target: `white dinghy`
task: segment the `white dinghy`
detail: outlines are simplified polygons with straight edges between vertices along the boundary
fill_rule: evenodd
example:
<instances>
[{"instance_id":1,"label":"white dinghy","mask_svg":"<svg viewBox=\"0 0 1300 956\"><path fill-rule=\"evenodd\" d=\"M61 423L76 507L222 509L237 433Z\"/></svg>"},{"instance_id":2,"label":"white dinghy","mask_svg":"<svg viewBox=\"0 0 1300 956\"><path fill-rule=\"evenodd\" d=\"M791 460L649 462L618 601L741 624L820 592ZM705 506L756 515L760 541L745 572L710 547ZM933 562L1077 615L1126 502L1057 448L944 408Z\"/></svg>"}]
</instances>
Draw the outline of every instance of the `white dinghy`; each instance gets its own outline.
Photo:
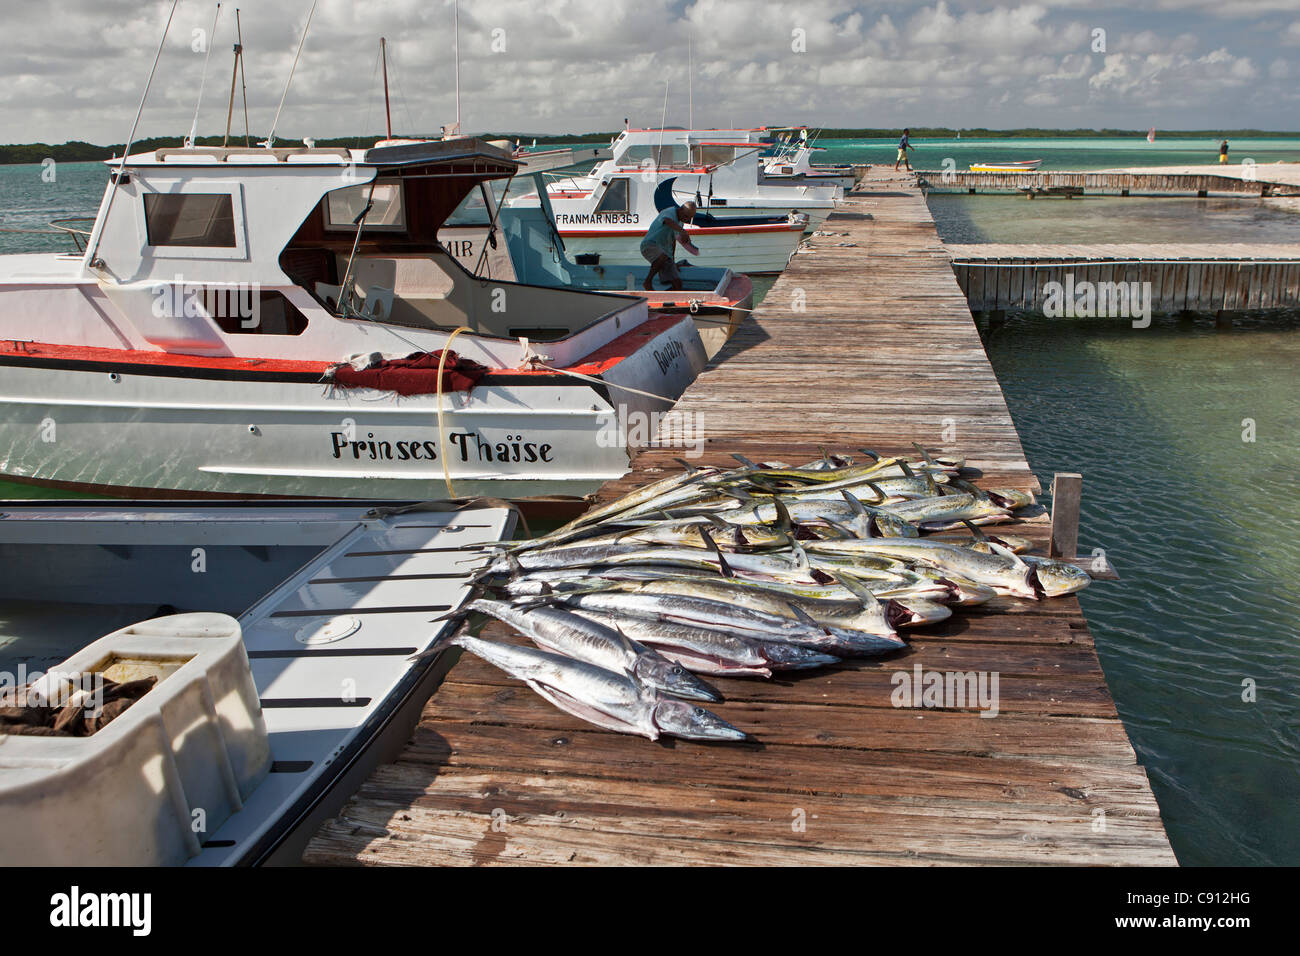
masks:
<instances>
[{"instance_id":1,"label":"white dinghy","mask_svg":"<svg viewBox=\"0 0 1300 956\"><path fill-rule=\"evenodd\" d=\"M302 848L323 819L334 814L373 766L405 744L422 707L451 661L439 655L414 662L452 623L435 620L465 602L484 544L512 536L514 513L505 507L384 507L374 503L244 505L113 504L0 502L0 699L0 865L238 865L299 862ZM155 684L101 727L91 722L109 713L105 681L155 680ZM43 710L71 714L81 734L18 734L14 724L35 722ZM14 705L14 694L35 687L43 694Z\"/></svg>"}]
</instances>

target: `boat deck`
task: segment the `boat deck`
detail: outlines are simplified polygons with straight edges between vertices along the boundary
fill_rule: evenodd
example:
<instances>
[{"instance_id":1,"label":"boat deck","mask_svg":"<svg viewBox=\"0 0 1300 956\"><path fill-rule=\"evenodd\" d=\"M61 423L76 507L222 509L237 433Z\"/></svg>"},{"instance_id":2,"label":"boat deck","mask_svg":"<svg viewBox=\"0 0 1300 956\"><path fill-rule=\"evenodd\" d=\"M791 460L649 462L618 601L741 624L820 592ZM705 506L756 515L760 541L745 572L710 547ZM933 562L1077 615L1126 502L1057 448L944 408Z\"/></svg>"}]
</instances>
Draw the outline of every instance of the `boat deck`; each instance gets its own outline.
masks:
<instances>
[{"instance_id":1,"label":"boat deck","mask_svg":"<svg viewBox=\"0 0 1300 956\"><path fill-rule=\"evenodd\" d=\"M303 857L313 864L1168 864L1175 863L1152 792L1115 710L1084 618L1074 598L1034 604L997 600L910 635L910 649L890 659L853 662L791 678L715 681L728 700L713 707L723 718L757 736L758 742L741 746L646 740L599 731L552 707L522 685L467 654L428 704L411 743L397 761L379 768L337 818L322 827ZM817 457L820 446L849 452L864 445L884 454L911 451L911 441L965 457L985 474L981 484L1037 490L1008 410L920 191L908 179L875 170L793 260L756 312L684 396L670 425L702 429L707 440L701 463L732 464L729 453L796 463ZM908 709L891 706L895 674L922 671L987 671L999 674L1000 713L987 719L974 710ZM602 489L606 499L661 475L684 450L665 446L639 453L629 476ZM1038 517L1017 529L1045 545L1048 523Z\"/></svg>"}]
</instances>

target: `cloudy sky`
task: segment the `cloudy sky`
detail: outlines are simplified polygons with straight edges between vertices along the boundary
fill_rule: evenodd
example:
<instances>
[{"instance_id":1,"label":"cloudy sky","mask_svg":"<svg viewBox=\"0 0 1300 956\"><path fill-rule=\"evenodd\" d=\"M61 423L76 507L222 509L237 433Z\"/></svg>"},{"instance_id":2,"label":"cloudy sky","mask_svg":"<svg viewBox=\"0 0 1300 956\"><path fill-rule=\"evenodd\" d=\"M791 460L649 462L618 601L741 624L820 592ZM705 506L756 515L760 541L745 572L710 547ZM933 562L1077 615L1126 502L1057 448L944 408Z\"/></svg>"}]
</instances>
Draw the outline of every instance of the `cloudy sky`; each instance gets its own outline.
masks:
<instances>
[{"instance_id":1,"label":"cloudy sky","mask_svg":"<svg viewBox=\"0 0 1300 956\"><path fill-rule=\"evenodd\" d=\"M617 129L625 116L641 126L659 123L667 83L668 123L686 125L688 114L687 37L694 38L694 121L702 126L796 123L844 127L944 126L1300 129L1300 0L1036 0L963 0L871 4L818 0L461 0L459 19L464 130L558 132ZM0 9L0 143L80 139L105 144L125 139L171 4L169 0L51 0L40 4L7 0ZM319 0L276 134L285 139L382 131L382 90L377 72L378 38L387 36L395 131L428 133L455 119L452 0ZM311 2L307 0L236 0L241 9L251 126L260 138L269 130ZM139 135L181 135L190 128L216 3L184 0L176 10ZM222 132L231 70L235 2L225 2L217 25L199 125L201 135Z\"/></svg>"}]
</instances>

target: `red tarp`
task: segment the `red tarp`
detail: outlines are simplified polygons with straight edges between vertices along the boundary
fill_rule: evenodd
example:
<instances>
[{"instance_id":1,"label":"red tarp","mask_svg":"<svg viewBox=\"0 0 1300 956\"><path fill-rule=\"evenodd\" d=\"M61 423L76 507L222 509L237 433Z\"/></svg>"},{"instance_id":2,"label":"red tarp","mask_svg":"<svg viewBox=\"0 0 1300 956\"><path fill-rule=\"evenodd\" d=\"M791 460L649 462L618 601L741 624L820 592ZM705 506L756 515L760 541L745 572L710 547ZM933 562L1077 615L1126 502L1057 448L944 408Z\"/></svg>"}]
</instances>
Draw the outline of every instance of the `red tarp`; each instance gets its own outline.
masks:
<instances>
[{"instance_id":1,"label":"red tarp","mask_svg":"<svg viewBox=\"0 0 1300 956\"><path fill-rule=\"evenodd\" d=\"M337 367L333 373L333 383L346 389L363 387L394 391L403 396L436 393L438 368L442 350L433 352L418 352L400 359L384 360L360 372L347 363ZM441 392L469 391L488 370L485 366L459 356L449 350L443 371Z\"/></svg>"}]
</instances>

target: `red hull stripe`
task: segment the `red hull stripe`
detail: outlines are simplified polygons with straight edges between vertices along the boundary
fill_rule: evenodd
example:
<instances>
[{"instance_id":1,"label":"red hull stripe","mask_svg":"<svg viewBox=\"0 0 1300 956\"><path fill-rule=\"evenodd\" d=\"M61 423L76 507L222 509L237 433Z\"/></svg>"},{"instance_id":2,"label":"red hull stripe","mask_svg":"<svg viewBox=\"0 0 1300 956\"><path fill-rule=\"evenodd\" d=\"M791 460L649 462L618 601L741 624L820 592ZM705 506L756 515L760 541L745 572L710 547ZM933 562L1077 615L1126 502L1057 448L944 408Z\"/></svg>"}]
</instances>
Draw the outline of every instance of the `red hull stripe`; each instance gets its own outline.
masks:
<instances>
[{"instance_id":1,"label":"red hull stripe","mask_svg":"<svg viewBox=\"0 0 1300 956\"><path fill-rule=\"evenodd\" d=\"M727 227L691 227L688 234L702 236L736 234L783 232L803 232L805 224L780 222L770 224ZM560 237L612 237L643 236L646 231L637 229L627 230L589 230L560 228Z\"/></svg>"},{"instance_id":2,"label":"red hull stripe","mask_svg":"<svg viewBox=\"0 0 1300 956\"><path fill-rule=\"evenodd\" d=\"M0 366L32 367L111 372L125 374L241 381L320 382L329 363L229 356L204 356L154 351L118 349L48 343L0 341ZM585 375L597 376L609 370L642 347L648 340L686 319L682 314L654 314L648 321L630 330L569 368ZM481 385L586 383L563 374L542 369L490 370L480 381Z\"/></svg>"}]
</instances>

